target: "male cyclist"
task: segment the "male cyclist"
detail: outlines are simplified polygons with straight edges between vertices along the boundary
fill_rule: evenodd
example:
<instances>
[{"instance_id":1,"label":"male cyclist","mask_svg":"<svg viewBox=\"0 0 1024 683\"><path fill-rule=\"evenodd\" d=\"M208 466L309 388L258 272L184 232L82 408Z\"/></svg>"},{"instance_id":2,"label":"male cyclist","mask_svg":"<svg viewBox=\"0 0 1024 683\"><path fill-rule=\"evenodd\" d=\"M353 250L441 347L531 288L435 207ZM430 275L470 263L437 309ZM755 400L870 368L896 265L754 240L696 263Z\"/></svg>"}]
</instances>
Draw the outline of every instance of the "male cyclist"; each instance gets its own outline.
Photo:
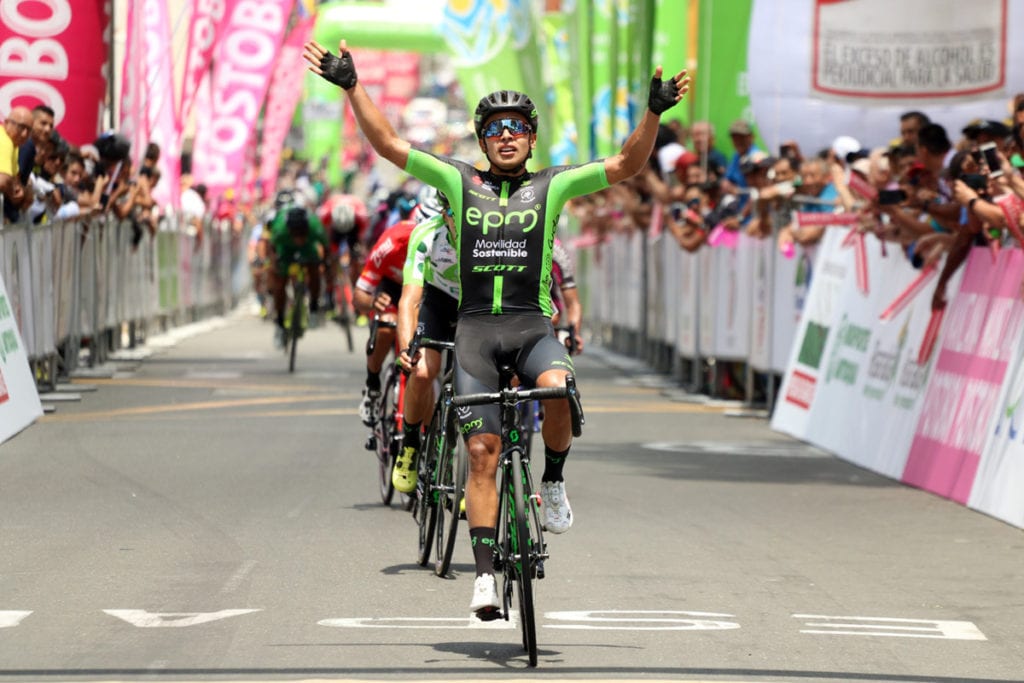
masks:
<instances>
[{"instance_id":1,"label":"male cyclist","mask_svg":"<svg viewBox=\"0 0 1024 683\"><path fill-rule=\"evenodd\" d=\"M284 322L286 299L285 287L288 277L288 269L291 264L298 262L319 264L330 249L328 238L318 218L297 205L287 205L280 208L270 224L270 267L268 273L268 287L272 295L275 309L275 346L283 348L285 340ZM314 315L319 312L320 276L319 267L307 268L310 313ZM329 262L328 269L333 282L334 271Z\"/></svg>"},{"instance_id":2,"label":"male cyclist","mask_svg":"<svg viewBox=\"0 0 1024 683\"><path fill-rule=\"evenodd\" d=\"M454 226L453 214L445 197L428 186L420 194L417 215L421 220L411 234L404 268L402 293L398 309L398 335L401 365L408 374L403 407L404 427L403 453L396 459L391 481L397 490L408 493L415 489L417 481L417 461L420 444L420 430L424 420L429 420L434 403L433 384L441 369L441 353L433 348L423 348L413 358L409 356L409 346L416 330L420 329L424 337L436 341L454 341L459 293L458 256L453 242Z\"/></svg>"},{"instance_id":3,"label":"male cyclist","mask_svg":"<svg viewBox=\"0 0 1024 683\"><path fill-rule=\"evenodd\" d=\"M401 220L383 232L368 254L353 293L353 305L357 312L363 315L375 315L383 322L396 322L398 304L402 294L403 272L410 235L416 224L413 220ZM359 415L364 425L371 427L377 418L375 412L381 392L380 374L385 360L393 346L395 337L394 328L381 325L377 329L373 352L367 354L367 376L359 411Z\"/></svg>"},{"instance_id":4,"label":"male cyclist","mask_svg":"<svg viewBox=\"0 0 1024 683\"><path fill-rule=\"evenodd\" d=\"M414 359L408 355L410 342L416 330L420 329L425 338L440 341L453 341L456 327L458 300L460 295L457 252L453 242L455 231L454 216L446 196L426 185L420 195L417 215L421 220L410 236L405 268L402 295L399 305L398 336L401 363L409 376L406 387L404 404L405 428L403 453L396 461L391 480L397 490L408 493L415 489L417 481L417 463L422 422L430 418L434 402L434 382L441 370L441 354L436 350L424 347ZM553 255L553 292L564 300L568 319L578 332L581 313L570 256L556 239ZM582 349L582 343L577 341L577 349Z\"/></svg>"},{"instance_id":5,"label":"male cyclist","mask_svg":"<svg viewBox=\"0 0 1024 683\"><path fill-rule=\"evenodd\" d=\"M377 153L414 176L444 192L453 207L461 286L456 344L456 394L490 392L498 389L498 365L509 362L523 383L540 387L562 387L573 366L565 348L553 337L551 323L551 256L557 217L568 199L600 190L642 171L653 149L661 113L680 101L689 86L684 71L663 83L659 66L651 82L648 110L616 156L579 166L554 167L531 173L525 166L537 141L537 112L528 95L513 91L498 91L481 99L473 116L478 143L490 166L483 172L468 164L417 150L400 138L358 82L353 60L343 40L337 57L312 40L304 46L310 70L345 89L361 129ZM500 447L500 408L492 405L476 407L459 415L470 455L470 473L467 488L467 512L477 574L471 608L481 620L498 618L501 601L493 574L493 552L498 504L496 477ZM546 401L542 434L545 445L545 466L541 487L547 529L555 534L567 531L573 520L566 498L562 470L571 442L571 423L566 400Z\"/></svg>"}]
</instances>

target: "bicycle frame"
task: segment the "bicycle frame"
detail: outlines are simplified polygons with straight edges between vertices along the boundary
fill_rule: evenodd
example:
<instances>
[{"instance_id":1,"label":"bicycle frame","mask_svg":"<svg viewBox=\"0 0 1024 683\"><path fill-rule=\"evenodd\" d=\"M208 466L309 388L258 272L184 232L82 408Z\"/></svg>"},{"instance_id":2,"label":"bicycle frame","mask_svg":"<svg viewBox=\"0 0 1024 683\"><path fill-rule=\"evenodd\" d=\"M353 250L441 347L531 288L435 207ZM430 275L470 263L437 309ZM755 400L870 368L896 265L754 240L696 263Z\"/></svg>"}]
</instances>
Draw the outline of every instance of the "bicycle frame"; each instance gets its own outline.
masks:
<instances>
[{"instance_id":1,"label":"bicycle frame","mask_svg":"<svg viewBox=\"0 0 1024 683\"><path fill-rule=\"evenodd\" d=\"M567 374L565 387L520 390L510 386L511 368L502 367L499 374L501 389L497 392L457 396L451 401L454 407L498 403L501 407L501 451L499 455L500 481L498 518L496 522L497 535L495 569L504 572L502 615L507 621L510 617L509 607L513 591L518 595L524 648L528 651L530 666L537 666L537 645L532 580L544 578L544 562L549 558L544 541L540 516L540 497L533 492L528 455L523 448L518 405L527 401L561 398L568 399L573 436L580 436L584 420L574 376Z\"/></svg>"}]
</instances>

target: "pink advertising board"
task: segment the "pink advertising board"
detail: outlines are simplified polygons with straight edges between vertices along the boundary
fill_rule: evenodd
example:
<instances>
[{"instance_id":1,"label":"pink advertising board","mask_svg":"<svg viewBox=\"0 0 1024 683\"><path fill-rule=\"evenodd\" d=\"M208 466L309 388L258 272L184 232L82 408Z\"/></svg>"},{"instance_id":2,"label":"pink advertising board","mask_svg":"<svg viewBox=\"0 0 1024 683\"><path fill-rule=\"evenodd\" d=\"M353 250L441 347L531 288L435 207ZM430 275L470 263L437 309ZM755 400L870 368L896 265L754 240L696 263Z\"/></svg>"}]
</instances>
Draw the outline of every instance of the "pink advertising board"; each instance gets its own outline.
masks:
<instances>
[{"instance_id":1,"label":"pink advertising board","mask_svg":"<svg viewBox=\"0 0 1024 683\"><path fill-rule=\"evenodd\" d=\"M967 263L959 293L947 305L944 326L948 333L943 333L933 376L930 382L902 478L903 482L938 494L964 504L968 501L989 432L989 427L1016 344L1008 343L1019 338L1024 313L1021 286L1024 275L1024 252L1018 249L1003 249L994 264L990 250L979 248L972 252Z\"/></svg>"}]
</instances>

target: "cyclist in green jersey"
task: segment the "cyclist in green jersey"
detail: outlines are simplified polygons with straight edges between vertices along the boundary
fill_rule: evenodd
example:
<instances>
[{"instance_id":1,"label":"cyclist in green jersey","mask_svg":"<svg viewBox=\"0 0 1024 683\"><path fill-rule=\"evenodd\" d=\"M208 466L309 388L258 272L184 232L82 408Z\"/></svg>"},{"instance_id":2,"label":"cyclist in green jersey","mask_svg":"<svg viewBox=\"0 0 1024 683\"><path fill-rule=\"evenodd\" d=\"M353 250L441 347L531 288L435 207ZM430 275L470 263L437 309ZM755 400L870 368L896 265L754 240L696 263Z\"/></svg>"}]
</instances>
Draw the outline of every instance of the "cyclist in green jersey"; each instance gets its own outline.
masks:
<instances>
[{"instance_id":1,"label":"cyclist in green jersey","mask_svg":"<svg viewBox=\"0 0 1024 683\"><path fill-rule=\"evenodd\" d=\"M285 336L284 321L286 297L285 288L290 264L298 262L312 263L321 261L329 251L330 245L319 219L302 207L294 205L285 205L280 208L270 224L270 262L268 286L273 298L275 309L275 345L283 348ZM317 314L319 309L320 279L319 268L315 266L308 269L308 288L311 314Z\"/></svg>"},{"instance_id":2,"label":"cyclist in green jersey","mask_svg":"<svg viewBox=\"0 0 1024 683\"><path fill-rule=\"evenodd\" d=\"M644 168L654 147L661 114L680 101L690 85L684 71L664 81L660 65L651 80L647 109L617 155L577 166L561 166L530 173L525 166L537 142L538 116L531 99L523 93L506 90L494 92L480 100L473 117L479 146L490 165L485 172L463 162L416 150L398 135L358 82L355 66L344 41L337 56L313 40L303 47L311 71L344 89L362 132L379 155L446 195L453 209L460 278L455 389L458 394L498 390L498 366L508 363L525 384L540 387L565 386L565 377L572 372L572 360L552 333L551 272L552 251L558 215L569 199L594 192L631 177ZM498 502L496 475L500 446L498 406L478 406L458 414L470 457L470 471L466 494L468 519L477 575L470 607L480 619L497 618L501 604L493 574L493 548ZM545 466L541 484L546 526L553 534L567 531L573 519L565 494L563 466L571 444L571 425L567 401L546 401L542 435L545 446Z\"/></svg>"}]
</instances>

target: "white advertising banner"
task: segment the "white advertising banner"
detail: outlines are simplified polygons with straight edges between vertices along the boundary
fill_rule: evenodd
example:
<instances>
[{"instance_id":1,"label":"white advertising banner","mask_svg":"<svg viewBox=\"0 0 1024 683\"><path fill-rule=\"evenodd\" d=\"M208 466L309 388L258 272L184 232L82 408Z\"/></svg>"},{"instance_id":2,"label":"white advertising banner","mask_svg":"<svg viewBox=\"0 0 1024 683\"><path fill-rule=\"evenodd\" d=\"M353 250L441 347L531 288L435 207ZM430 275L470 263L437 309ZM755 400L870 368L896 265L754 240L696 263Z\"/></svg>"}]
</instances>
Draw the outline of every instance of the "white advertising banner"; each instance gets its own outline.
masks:
<instances>
[{"instance_id":1,"label":"white advertising banner","mask_svg":"<svg viewBox=\"0 0 1024 683\"><path fill-rule=\"evenodd\" d=\"M1011 342L1011 361L996 404L994 427L989 432L968 502L969 506L1001 519L1018 527L1024 527L1024 420L1024 340L1019 336Z\"/></svg>"},{"instance_id":2,"label":"white advertising banner","mask_svg":"<svg viewBox=\"0 0 1024 683\"><path fill-rule=\"evenodd\" d=\"M750 294L753 286L753 262L757 241L745 235L741 235L737 248L724 247L711 249L715 256L714 268L717 281L716 294L712 302L715 329L713 350L709 355L728 360L746 360L750 350L750 328L752 305Z\"/></svg>"},{"instance_id":3,"label":"white advertising banner","mask_svg":"<svg viewBox=\"0 0 1024 683\"><path fill-rule=\"evenodd\" d=\"M834 334L833 330L841 319L847 293L855 289L853 251L842 248L842 241L848 231L834 228L826 231L818 250L809 291L804 306L804 314L799 325L772 419L771 428L804 440L809 440L811 410L819 399L818 384L823 381L826 369L823 364Z\"/></svg>"},{"instance_id":4,"label":"white advertising banner","mask_svg":"<svg viewBox=\"0 0 1024 683\"><path fill-rule=\"evenodd\" d=\"M0 443L6 441L33 422L42 415L42 409L24 346L15 317L13 305L5 287L2 273L0 273Z\"/></svg>"},{"instance_id":5,"label":"white advertising banner","mask_svg":"<svg viewBox=\"0 0 1024 683\"><path fill-rule=\"evenodd\" d=\"M715 253L717 249L703 248L695 253L698 273L698 285L700 296L697 304L698 312L698 346L701 357L715 356L715 341L716 325L715 310L718 294L718 280L716 276L716 260Z\"/></svg>"},{"instance_id":6,"label":"white advertising banner","mask_svg":"<svg viewBox=\"0 0 1024 683\"><path fill-rule=\"evenodd\" d=\"M777 373L785 372L796 333L802 314L813 265L810 253L800 248L792 258L785 258L775 250L774 255L774 299L772 307L772 350L769 369Z\"/></svg>"},{"instance_id":7,"label":"white advertising banner","mask_svg":"<svg viewBox=\"0 0 1024 683\"><path fill-rule=\"evenodd\" d=\"M854 136L866 146L882 145L898 133L898 115L917 108L952 129L950 135L973 118L1002 119L1008 115L1007 103L1014 93L1024 90L1024 3L1005 0L842 0L754 0L748 50L748 80L754 119L772 150L783 140L794 139L805 149L816 149L829 144L840 133Z\"/></svg>"},{"instance_id":8,"label":"white advertising banner","mask_svg":"<svg viewBox=\"0 0 1024 683\"><path fill-rule=\"evenodd\" d=\"M701 298L699 256L678 248L674 253L676 264L676 299L674 307L677 315L677 350L682 357L694 358L699 355L698 340L699 302Z\"/></svg>"},{"instance_id":9,"label":"white advertising banner","mask_svg":"<svg viewBox=\"0 0 1024 683\"><path fill-rule=\"evenodd\" d=\"M774 279L774 240L760 240L754 245L751 299L751 336L749 361L754 370L763 371L769 369L772 354L773 334L773 315L774 297L773 293Z\"/></svg>"},{"instance_id":10,"label":"white advertising banner","mask_svg":"<svg viewBox=\"0 0 1024 683\"><path fill-rule=\"evenodd\" d=\"M855 284L845 289L839 317L826 349L807 432L809 441L863 467L896 479L902 475L921 410L935 355L919 364L919 354L931 317L931 286L922 291L899 314L884 322L879 318L899 292L903 292L919 275L898 250L889 249L890 258L882 258L877 240L869 235L866 247L870 288L866 295ZM839 246L849 255L847 263L852 266L852 249ZM956 290L956 281L948 289L950 297Z\"/></svg>"}]
</instances>

